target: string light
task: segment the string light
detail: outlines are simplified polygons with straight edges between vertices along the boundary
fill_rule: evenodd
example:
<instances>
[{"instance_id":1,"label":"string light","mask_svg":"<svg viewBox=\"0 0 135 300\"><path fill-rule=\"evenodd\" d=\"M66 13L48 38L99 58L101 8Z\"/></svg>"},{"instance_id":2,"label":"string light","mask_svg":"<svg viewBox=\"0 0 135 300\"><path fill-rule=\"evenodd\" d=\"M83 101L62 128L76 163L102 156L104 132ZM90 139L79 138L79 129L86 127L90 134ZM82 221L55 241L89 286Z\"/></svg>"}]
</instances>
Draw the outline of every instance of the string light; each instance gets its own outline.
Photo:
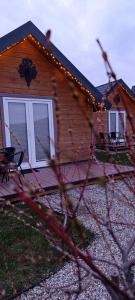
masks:
<instances>
[{"instance_id":1,"label":"string light","mask_svg":"<svg viewBox=\"0 0 135 300\"><path fill-rule=\"evenodd\" d=\"M2 54L13 47L14 47L20 43L22 43L27 39L29 39L36 44L36 46L41 50L42 48L42 50L46 56L50 56L49 57L56 66L65 73L66 76L71 79L78 85L79 85L80 89L87 94L88 98L88 102L89 102L97 106L98 109L101 109L101 104L96 101L95 97L91 94L89 90L85 88L81 82L74 76L70 72L70 71L65 68L54 56L54 55L38 41L31 35L33 34L29 34L27 37L20 41L18 41L18 42L6 47L0 54L1 57L2 55ZM103 110L103 107L102 108Z\"/></svg>"}]
</instances>

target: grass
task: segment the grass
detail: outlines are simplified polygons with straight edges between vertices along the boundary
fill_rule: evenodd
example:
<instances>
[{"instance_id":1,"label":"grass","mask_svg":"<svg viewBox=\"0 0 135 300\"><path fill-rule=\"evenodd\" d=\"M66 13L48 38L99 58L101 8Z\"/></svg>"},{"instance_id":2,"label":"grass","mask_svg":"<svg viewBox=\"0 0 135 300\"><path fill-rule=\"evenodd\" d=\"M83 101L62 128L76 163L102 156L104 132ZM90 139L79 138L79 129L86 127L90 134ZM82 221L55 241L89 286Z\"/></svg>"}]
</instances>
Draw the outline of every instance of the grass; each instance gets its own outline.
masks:
<instances>
[{"instance_id":1,"label":"grass","mask_svg":"<svg viewBox=\"0 0 135 300\"><path fill-rule=\"evenodd\" d=\"M113 163L125 165L132 166L132 163L128 154L128 153L125 152L121 153L117 153L119 152L111 154L107 152L103 151L96 151L96 158L100 161L104 162Z\"/></svg>"},{"instance_id":2,"label":"grass","mask_svg":"<svg viewBox=\"0 0 135 300\"><path fill-rule=\"evenodd\" d=\"M8 299L12 298L14 294L20 293L29 288L37 284L50 275L53 272L57 270L64 264L65 258L61 259L61 254L52 247L48 241L41 232L36 231L35 226L34 220L28 218L27 215L25 218L23 213L20 214L22 215L21 219L25 219L25 223L17 219L16 208L22 211L22 207L17 207L4 210L0 212L0 249L1 253L0 260L0 288L1 284L6 291L7 297ZM78 244L82 247L86 247L93 239L95 235L81 225L81 226L77 225L72 221L70 221L68 229L76 244ZM37 222L41 221L38 216L26 206L23 206L23 210L25 214L32 215ZM80 236L80 230L85 237L85 243ZM25 225L29 223L28 219L33 227ZM59 216L59 223L63 219ZM1 295L0 299L3 299ZM79 227L79 232L77 226L78 228Z\"/></svg>"}]
</instances>

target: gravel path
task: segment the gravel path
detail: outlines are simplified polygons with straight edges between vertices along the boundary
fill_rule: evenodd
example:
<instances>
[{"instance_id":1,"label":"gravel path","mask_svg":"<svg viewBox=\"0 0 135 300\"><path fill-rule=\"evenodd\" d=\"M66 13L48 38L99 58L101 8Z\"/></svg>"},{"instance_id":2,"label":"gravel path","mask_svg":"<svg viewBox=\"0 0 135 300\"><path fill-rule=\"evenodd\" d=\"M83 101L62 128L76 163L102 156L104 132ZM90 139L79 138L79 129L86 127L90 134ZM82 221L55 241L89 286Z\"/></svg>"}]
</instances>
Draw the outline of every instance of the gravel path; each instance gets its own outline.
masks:
<instances>
[{"instance_id":1,"label":"gravel path","mask_svg":"<svg viewBox=\"0 0 135 300\"><path fill-rule=\"evenodd\" d=\"M119 222L120 224L114 224L113 227L118 238L122 245L126 246L133 234L134 230L133 226L135 226L135 206L134 195L132 191L130 191L127 185L135 189L135 178L126 178L126 184L123 179L115 182L111 181L106 185L98 186L100 185L91 185L86 187L84 194L83 200L80 204L78 215L79 220L88 228L89 228L96 233L96 237L93 243L87 249L89 253L99 260L96 264L108 275L115 275L117 271L112 262L121 265L121 254L117 246L104 226L99 227L97 222L92 216L95 211L99 218L105 221L106 220L107 208L106 194L107 194L108 204L110 207L111 220ZM63 268L41 284L18 297L17 300L33 300L38 299L43 300L45 299L62 300L68 299L67 291L74 291L77 287L77 272L76 265L72 262L66 263ZM83 277L82 282L82 290L77 299L82 300L90 299L91 300L110 300L110 297L105 289L99 281L94 278L90 272L87 273L82 267L81 276ZM49 200L55 208L59 209L59 194L54 194L49 196ZM82 190L78 188L69 192L70 196L76 204L81 191ZM130 257L133 257L135 252L135 246L130 253ZM132 224L132 227L121 224L121 222ZM105 259L112 264L110 264L100 261ZM70 299L75 299L75 293ZM90 209L91 213L87 211ZM43 198L42 201L46 201ZM88 210L86 207L87 204Z\"/></svg>"}]
</instances>

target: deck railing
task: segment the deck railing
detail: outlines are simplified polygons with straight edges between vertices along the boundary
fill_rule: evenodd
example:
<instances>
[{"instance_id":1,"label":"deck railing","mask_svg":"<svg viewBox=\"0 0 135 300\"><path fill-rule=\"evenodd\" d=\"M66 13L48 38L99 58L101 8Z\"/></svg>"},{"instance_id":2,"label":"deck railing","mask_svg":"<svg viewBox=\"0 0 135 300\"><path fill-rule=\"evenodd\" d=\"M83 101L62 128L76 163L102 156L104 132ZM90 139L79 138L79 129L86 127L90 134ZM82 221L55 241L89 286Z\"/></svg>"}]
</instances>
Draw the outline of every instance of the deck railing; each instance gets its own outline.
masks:
<instances>
[{"instance_id":1,"label":"deck railing","mask_svg":"<svg viewBox=\"0 0 135 300\"><path fill-rule=\"evenodd\" d=\"M118 132L114 132L108 133L100 132L97 138L97 141L96 146L98 149L109 150L128 150L128 148L133 147L135 148L135 136L127 137L124 135Z\"/></svg>"}]
</instances>

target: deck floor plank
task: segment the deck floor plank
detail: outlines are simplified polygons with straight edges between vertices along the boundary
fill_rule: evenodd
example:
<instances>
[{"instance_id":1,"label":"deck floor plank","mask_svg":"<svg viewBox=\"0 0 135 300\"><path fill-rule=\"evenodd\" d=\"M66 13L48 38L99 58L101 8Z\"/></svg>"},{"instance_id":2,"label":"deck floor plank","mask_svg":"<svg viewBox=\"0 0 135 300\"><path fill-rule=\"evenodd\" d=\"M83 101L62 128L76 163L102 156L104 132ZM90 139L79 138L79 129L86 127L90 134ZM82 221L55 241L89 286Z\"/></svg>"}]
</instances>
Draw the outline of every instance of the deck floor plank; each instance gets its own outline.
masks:
<instances>
[{"instance_id":1,"label":"deck floor plank","mask_svg":"<svg viewBox=\"0 0 135 300\"><path fill-rule=\"evenodd\" d=\"M76 183L83 182L87 178L89 182L97 179L101 177L115 176L125 174L127 175L132 173L134 174L135 169L132 167L120 165L115 165L108 163L96 163L89 161L83 162L73 163L62 165L58 167L56 172L51 168L49 167L38 169L38 172L32 172L24 175L24 190L26 185L31 185L35 187L35 189L47 189L49 188L53 190L54 187L58 186L60 182L69 183ZM16 177L14 182L12 178L7 182L2 183L0 177L0 197L10 197L17 195L19 192L19 181ZM59 172L61 177L59 181Z\"/></svg>"}]
</instances>

